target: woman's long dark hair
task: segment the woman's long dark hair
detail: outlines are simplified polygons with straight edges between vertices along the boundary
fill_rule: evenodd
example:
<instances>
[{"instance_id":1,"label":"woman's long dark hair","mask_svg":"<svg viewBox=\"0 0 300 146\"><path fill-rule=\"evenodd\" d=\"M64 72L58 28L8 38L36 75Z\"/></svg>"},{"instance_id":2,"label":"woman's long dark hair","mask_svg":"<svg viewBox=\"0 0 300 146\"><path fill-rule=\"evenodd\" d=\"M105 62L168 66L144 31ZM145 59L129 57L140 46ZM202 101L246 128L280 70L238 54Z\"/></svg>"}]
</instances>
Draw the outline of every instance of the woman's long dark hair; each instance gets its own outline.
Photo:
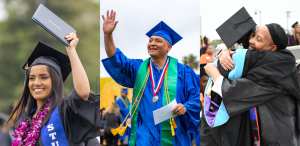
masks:
<instances>
[{"instance_id":1,"label":"woman's long dark hair","mask_svg":"<svg viewBox=\"0 0 300 146\"><path fill-rule=\"evenodd\" d=\"M15 105L13 110L6 122L5 125L10 121L12 120L14 125L17 125L20 118L22 117L21 121L22 121L26 120L29 116L33 107L36 103L36 99L34 99L29 90L28 84L29 82L30 68L27 73L26 78L25 84L23 90L22 96L21 97ZM56 71L52 68L48 66L47 67L47 68L52 80L52 89L41 108L41 110L47 100L51 97L50 111L43 121L43 125L45 125L48 121L51 115L51 114L63 97L63 93L64 89L63 82L61 78Z\"/></svg>"}]
</instances>

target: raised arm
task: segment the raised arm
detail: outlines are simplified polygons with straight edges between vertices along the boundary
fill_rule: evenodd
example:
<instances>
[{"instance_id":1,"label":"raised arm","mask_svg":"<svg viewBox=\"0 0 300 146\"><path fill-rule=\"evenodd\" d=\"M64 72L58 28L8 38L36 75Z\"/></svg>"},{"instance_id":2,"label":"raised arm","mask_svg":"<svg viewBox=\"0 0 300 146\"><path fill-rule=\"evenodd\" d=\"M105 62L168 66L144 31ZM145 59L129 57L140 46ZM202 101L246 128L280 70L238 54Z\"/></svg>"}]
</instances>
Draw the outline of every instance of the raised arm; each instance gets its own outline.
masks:
<instances>
[{"instance_id":1,"label":"raised arm","mask_svg":"<svg viewBox=\"0 0 300 146\"><path fill-rule=\"evenodd\" d=\"M106 19L103 14L102 17L104 22L103 23L104 40L106 53L108 57L110 57L114 55L116 51L116 48L113 39L112 33L114 30L118 22L119 21L115 21L116 11L115 13L112 9L110 15L108 10L107 13Z\"/></svg>"},{"instance_id":2,"label":"raised arm","mask_svg":"<svg viewBox=\"0 0 300 146\"><path fill-rule=\"evenodd\" d=\"M88 78L85 71L83 67L76 51L76 47L78 43L79 40L76 35L77 34L71 33L65 37L67 40L71 40L70 44L67 48L66 46L67 53L69 57L71 64L72 72L74 87L77 93L82 99L87 101L89 97L90 91L90 87L89 83Z\"/></svg>"}]
</instances>

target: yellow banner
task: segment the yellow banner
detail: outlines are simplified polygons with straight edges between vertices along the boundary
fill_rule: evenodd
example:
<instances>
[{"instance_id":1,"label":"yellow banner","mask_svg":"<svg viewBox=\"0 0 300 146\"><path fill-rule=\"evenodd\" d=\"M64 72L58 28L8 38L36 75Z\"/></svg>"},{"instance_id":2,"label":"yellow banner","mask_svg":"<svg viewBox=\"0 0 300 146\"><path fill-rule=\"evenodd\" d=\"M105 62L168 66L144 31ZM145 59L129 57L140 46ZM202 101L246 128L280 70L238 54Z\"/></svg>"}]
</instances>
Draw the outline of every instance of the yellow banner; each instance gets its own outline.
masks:
<instances>
[{"instance_id":1,"label":"yellow banner","mask_svg":"<svg viewBox=\"0 0 300 146\"><path fill-rule=\"evenodd\" d=\"M115 82L111 77L105 77L107 78L102 77L104 78L100 78L100 109L104 108L107 109L111 104L111 103L115 102L114 100L114 96L117 96L117 100L121 95L121 92L122 88L127 88L125 87L124 87ZM128 88L128 98L131 104L132 101L133 91L133 89L132 88Z\"/></svg>"}]
</instances>

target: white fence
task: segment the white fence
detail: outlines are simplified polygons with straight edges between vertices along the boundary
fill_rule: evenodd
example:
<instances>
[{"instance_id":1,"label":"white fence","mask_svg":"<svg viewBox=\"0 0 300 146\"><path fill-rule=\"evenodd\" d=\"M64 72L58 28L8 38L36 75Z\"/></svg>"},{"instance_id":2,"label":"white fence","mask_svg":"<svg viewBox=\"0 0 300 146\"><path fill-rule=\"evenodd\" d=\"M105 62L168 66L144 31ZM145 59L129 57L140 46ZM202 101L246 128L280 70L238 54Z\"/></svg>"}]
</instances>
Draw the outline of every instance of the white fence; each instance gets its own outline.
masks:
<instances>
[{"instance_id":1,"label":"white fence","mask_svg":"<svg viewBox=\"0 0 300 146\"><path fill-rule=\"evenodd\" d=\"M296 59L296 63L300 63L300 45L295 46L287 47L287 49L291 51L295 57Z\"/></svg>"}]
</instances>

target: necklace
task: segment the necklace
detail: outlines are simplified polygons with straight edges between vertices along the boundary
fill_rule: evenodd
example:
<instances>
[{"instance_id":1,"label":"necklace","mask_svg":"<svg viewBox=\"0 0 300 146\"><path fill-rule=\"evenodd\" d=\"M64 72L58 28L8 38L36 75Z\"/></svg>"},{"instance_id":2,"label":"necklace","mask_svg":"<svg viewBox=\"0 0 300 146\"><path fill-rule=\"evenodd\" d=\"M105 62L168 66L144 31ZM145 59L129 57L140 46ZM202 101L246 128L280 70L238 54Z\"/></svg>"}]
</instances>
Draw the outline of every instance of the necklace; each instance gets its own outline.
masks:
<instances>
[{"instance_id":1,"label":"necklace","mask_svg":"<svg viewBox=\"0 0 300 146\"><path fill-rule=\"evenodd\" d=\"M31 128L29 132L27 127L29 124L28 120L22 121L24 122L19 123L19 127L16 128L15 132L12 136L14 137L14 142L13 140L12 146L33 146L35 145L36 141L39 137L39 133L42 128L42 123L44 119L47 115L50 109L50 104L51 102L50 97L45 104L43 109L42 109L38 112L38 116L37 118L33 118L33 122L31 124ZM28 137L25 139L23 138ZM28 130L28 134L27 132ZM24 144L25 142L25 145Z\"/></svg>"},{"instance_id":2,"label":"necklace","mask_svg":"<svg viewBox=\"0 0 300 146\"><path fill-rule=\"evenodd\" d=\"M158 85L155 84L153 73L152 64L152 58L149 64L150 74L152 86L152 88L154 96L152 101L155 103L156 102L159 100L159 96L158 98L157 94L161 86L162 81L165 74L165 72L168 66L169 62L169 58L167 58L167 60L163 68L163 71L160 77L159 76Z\"/></svg>"}]
</instances>

